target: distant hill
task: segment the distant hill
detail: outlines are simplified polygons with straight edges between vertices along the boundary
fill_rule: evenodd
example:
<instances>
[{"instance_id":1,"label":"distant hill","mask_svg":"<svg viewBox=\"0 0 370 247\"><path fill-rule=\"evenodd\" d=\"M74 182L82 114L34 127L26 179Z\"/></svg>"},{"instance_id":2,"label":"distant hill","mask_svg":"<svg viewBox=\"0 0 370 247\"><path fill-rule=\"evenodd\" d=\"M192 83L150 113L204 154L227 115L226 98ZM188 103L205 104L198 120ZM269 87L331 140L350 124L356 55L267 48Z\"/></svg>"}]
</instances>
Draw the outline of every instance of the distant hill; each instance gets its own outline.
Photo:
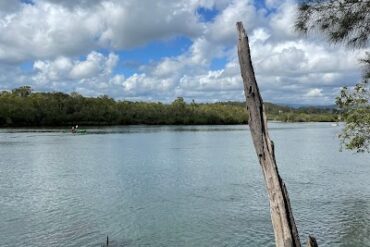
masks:
<instances>
[{"instance_id":1,"label":"distant hill","mask_svg":"<svg viewBox=\"0 0 370 247\"><path fill-rule=\"evenodd\" d=\"M336 109L337 106L335 104L329 105L315 105L299 104L281 104L279 105L284 105L291 108L315 108L332 109Z\"/></svg>"}]
</instances>

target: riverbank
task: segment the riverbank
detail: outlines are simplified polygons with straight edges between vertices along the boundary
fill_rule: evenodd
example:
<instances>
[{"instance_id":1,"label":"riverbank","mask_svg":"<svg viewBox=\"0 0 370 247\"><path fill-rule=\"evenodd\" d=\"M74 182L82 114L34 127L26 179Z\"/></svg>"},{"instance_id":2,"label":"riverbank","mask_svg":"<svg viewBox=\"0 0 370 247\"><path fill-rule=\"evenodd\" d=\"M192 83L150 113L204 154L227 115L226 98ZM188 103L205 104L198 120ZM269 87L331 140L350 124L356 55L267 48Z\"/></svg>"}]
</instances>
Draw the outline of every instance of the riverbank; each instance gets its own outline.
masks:
<instances>
[{"instance_id":1,"label":"riverbank","mask_svg":"<svg viewBox=\"0 0 370 247\"><path fill-rule=\"evenodd\" d=\"M83 126L105 126L128 125L229 125L248 123L248 115L245 109L245 102L228 102L206 103L187 102L180 96L171 103L149 102L118 101L107 96L93 97L85 97L76 93L68 94L57 92L46 93L40 92L33 93L32 91L20 93L16 89L12 92L0 91L0 127L38 127L73 126L77 124ZM304 107L296 108L269 103L265 103L268 120L287 122L334 122L339 118L334 108L312 107Z\"/></svg>"}]
</instances>

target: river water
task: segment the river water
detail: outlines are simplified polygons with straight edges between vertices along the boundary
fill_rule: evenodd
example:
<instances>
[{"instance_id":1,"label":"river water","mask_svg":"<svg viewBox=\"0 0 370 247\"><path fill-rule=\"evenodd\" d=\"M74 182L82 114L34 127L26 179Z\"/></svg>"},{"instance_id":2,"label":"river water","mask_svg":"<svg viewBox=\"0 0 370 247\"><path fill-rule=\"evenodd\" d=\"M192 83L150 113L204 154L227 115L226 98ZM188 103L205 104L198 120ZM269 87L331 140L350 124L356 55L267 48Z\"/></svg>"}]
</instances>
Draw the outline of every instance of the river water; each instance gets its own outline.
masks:
<instances>
[{"instance_id":1,"label":"river water","mask_svg":"<svg viewBox=\"0 0 370 247\"><path fill-rule=\"evenodd\" d=\"M101 246L108 234L112 245L121 246L274 246L267 195L247 126L134 126L88 129L87 134L75 135L60 129L0 129L0 246ZM319 246L370 246L370 155L339 151L339 142L336 137L341 127L332 127L330 123L270 123L270 135L275 143L277 160L281 174L287 185L301 238L305 242L309 232L317 237Z\"/></svg>"}]
</instances>

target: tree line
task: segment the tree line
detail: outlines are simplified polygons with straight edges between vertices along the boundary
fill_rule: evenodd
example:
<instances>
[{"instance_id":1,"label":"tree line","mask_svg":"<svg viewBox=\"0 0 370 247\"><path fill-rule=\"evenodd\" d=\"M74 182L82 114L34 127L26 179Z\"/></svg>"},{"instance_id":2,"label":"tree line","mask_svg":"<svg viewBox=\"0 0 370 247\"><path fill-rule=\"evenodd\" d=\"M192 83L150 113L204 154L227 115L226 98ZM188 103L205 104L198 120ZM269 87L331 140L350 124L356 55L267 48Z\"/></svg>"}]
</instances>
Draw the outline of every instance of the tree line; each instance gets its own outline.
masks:
<instances>
[{"instance_id":1,"label":"tree line","mask_svg":"<svg viewBox=\"0 0 370 247\"><path fill-rule=\"evenodd\" d=\"M11 92L5 91L0 92L0 126L5 127L30 126L68 126L77 124L82 125L93 125L97 126L108 125L127 125L142 124L155 125L230 124L244 124L248 123L248 117L245 108L245 102L239 102L197 103L196 102L186 103L182 97L179 97L169 104L165 104L160 102L144 102L118 101L106 95L98 97L85 97L77 93L68 94L60 92L33 92L29 86L25 86L11 90ZM270 120L292 122L319 121L337 121L337 115L333 109L315 108L316 107L294 108L267 103L265 105Z\"/></svg>"}]
</instances>

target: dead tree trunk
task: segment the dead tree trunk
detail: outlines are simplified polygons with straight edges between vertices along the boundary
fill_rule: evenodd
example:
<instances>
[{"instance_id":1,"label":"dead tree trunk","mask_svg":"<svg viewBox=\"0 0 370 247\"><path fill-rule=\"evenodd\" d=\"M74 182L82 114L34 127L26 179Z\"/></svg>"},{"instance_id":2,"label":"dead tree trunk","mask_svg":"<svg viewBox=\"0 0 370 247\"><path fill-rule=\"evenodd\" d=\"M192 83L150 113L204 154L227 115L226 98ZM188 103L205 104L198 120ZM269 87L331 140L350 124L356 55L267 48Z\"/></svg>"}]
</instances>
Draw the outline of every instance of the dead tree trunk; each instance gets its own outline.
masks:
<instances>
[{"instance_id":1,"label":"dead tree trunk","mask_svg":"<svg viewBox=\"0 0 370 247\"><path fill-rule=\"evenodd\" d=\"M237 28L239 36L238 45L238 52L241 74L243 80L247 109L249 113L249 120L248 122L256 152L262 169L268 193L272 223L274 231L276 247L300 247L301 245L290 204L288 193L284 183L279 174L275 158L273 142L269 138L265 113L263 103L256 80L252 64L249 45L248 38L241 22L237 22Z\"/></svg>"},{"instance_id":2,"label":"dead tree trunk","mask_svg":"<svg viewBox=\"0 0 370 247\"><path fill-rule=\"evenodd\" d=\"M315 238L313 236L309 236L308 238L307 247L318 247L318 245Z\"/></svg>"}]
</instances>

